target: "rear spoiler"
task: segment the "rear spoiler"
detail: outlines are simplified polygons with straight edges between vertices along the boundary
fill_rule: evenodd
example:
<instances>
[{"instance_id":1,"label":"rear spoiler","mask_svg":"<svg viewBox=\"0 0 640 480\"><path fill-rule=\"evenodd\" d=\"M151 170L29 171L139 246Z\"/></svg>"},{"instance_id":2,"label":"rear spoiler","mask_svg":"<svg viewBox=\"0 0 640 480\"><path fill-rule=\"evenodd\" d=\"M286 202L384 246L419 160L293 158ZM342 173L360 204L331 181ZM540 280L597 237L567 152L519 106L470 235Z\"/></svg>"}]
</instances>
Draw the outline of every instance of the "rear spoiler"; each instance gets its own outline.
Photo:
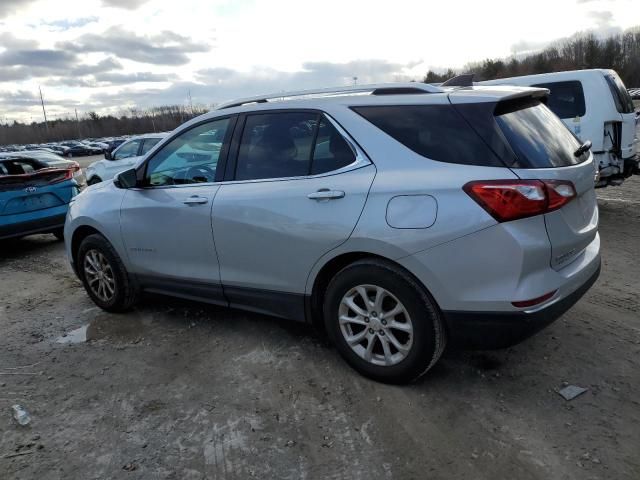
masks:
<instances>
[{"instance_id":1,"label":"rear spoiler","mask_svg":"<svg viewBox=\"0 0 640 480\"><path fill-rule=\"evenodd\" d=\"M24 174L6 175L0 175L0 187L36 184L43 185L58 183L63 181L72 179L74 173L80 169L79 165L72 165L68 168L61 168L57 167L45 168L29 173Z\"/></svg>"}]
</instances>

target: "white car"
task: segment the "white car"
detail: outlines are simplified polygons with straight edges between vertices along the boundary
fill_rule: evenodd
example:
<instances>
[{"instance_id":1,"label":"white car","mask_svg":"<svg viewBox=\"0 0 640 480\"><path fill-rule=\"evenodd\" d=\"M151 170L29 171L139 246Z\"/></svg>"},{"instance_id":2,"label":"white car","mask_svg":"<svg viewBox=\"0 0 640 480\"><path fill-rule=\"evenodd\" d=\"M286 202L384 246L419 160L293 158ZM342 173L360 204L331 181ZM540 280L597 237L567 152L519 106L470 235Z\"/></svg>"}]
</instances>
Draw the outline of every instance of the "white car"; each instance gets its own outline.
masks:
<instances>
[{"instance_id":1,"label":"white car","mask_svg":"<svg viewBox=\"0 0 640 480\"><path fill-rule=\"evenodd\" d=\"M167 134L150 134L133 137L122 144L112 152L104 152L105 159L93 163L87 167L86 172L87 184L92 185L112 178L118 173L131 168L135 166L139 160L155 146Z\"/></svg>"},{"instance_id":2,"label":"white car","mask_svg":"<svg viewBox=\"0 0 640 480\"><path fill-rule=\"evenodd\" d=\"M475 83L479 85L510 85L546 88L550 91L548 106L579 139L592 141L592 152L599 165L600 178L595 187L604 187L610 185L619 185L632 174L640 174L640 159L637 154L639 140L636 137L636 115L631 97L617 73L612 70L592 69L560 72L507 78Z\"/></svg>"}]
</instances>

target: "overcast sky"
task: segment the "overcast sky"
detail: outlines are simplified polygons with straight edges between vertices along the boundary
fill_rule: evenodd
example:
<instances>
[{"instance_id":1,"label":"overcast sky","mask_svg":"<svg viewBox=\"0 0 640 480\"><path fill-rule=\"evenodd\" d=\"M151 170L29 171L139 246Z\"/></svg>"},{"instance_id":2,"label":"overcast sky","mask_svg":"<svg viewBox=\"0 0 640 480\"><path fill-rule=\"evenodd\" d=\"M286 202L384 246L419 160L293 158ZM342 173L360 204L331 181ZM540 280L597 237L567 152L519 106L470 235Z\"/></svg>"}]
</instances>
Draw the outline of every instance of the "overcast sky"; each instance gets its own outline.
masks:
<instances>
[{"instance_id":1,"label":"overcast sky","mask_svg":"<svg viewBox=\"0 0 640 480\"><path fill-rule=\"evenodd\" d=\"M384 1L323 0L318 2L285 0L0 0L0 120L40 120L38 86L42 86L50 117L72 113L76 107L80 115L92 110L118 113L130 106L144 107L165 104L186 104L189 90L194 103L207 104L260 93L350 84L356 75L359 83L420 80L428 69L458 68L469 62L539 49L549 42L583 30L613 32L640 24L639 0L528 0Z\"/></svg>"}]
</instances>

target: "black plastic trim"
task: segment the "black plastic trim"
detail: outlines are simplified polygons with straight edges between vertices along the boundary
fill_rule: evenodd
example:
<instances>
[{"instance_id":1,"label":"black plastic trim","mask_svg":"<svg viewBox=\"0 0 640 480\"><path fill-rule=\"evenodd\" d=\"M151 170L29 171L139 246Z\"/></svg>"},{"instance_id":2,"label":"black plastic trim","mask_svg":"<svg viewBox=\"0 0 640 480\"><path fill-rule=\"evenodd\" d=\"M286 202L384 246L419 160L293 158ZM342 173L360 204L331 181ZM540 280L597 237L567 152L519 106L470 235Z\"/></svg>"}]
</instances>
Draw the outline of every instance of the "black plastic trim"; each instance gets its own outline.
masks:
<instances>
[{"instance_id":1,"label":"black plastic trim","mask_svg":"<svg viewBox=\"0 0 640 480\"><path fill-rule=\"evenodd\" d=\"M222 285L214 283L189 281L183 279L142 275L137 274L136 277L142 289L152 293L156 293L209 303L220 305L229 306L225 298Z\"/></svg>"},{"instance_id":2,"label":"black plastic trim","mask_svg":"<svg viewBox=\"0 0 640 480\"><path fill-rule=\"evenodd\" d=\"M480 349L494 349L505 348L521 342L552 323L573 306L589 289L596 281L602 269L599 265L597 270L587 281L571 294L541 310L531 313L521 311L515 312L477 312L455 311L442 311L448 334L448 341L454 346L459 348Z\"/></svg>"},{"instance_id":3,"label":"black plastic trim","mask_svg":"<svg viewBox=\"0 0 640 480\"><path fill-rule=\"evenodd\" d=\"M305 305L305 294L300 294L259 289L224 286L224 292L229 302L229 306L236 308L302 322L306 322Z\"/></svg>"},{"instance_id":4,"label":"black plastic trim","mask_svg":"<svg viewBox=\"0 0 640 480\"><path fill-rule=\"evenodd\" d=\"M0 239L24 236L37 233L46 233L56 229L64 227L66 214L61 214L40 219L23 222L0 226Z\"/></svg>"}]
</instances>

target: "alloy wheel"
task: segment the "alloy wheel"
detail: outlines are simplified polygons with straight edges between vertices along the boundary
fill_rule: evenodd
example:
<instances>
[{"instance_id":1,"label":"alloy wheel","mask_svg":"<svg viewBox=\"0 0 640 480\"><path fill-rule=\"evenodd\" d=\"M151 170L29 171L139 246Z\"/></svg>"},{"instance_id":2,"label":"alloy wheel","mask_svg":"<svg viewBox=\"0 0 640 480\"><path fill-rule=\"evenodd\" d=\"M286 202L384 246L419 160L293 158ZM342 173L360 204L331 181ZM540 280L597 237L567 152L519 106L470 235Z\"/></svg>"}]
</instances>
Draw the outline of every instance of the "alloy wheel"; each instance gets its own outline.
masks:
<instances>
[{"instance_id":1,"label":"alloy wheel","mask_svg":"<svg viewBox=\"0 0 640 480\"><path fill-rule=\"evenodd\" d=\"M86 254L84 258L84 272L87 283L92 292L103 302L108 302L114 297L116 288L113 270L105 256L99 251L95 249L90 249Z\"/></svg>"},{"instance_id":2,"label":"alloy wheel","mask_svg":"<svg viewBox=\"0 0 640 480\"><path fill-rule=\"evenodd\" d=\"M338 312L340 329L345 341L356 354L367 362L377 365L388 366L394 365L402 361L410 353L413 342L413 324L406 308L392 293L379 286L366 284L356 286L348 291L341 300Z\"/></svg>"}]
</instances>

